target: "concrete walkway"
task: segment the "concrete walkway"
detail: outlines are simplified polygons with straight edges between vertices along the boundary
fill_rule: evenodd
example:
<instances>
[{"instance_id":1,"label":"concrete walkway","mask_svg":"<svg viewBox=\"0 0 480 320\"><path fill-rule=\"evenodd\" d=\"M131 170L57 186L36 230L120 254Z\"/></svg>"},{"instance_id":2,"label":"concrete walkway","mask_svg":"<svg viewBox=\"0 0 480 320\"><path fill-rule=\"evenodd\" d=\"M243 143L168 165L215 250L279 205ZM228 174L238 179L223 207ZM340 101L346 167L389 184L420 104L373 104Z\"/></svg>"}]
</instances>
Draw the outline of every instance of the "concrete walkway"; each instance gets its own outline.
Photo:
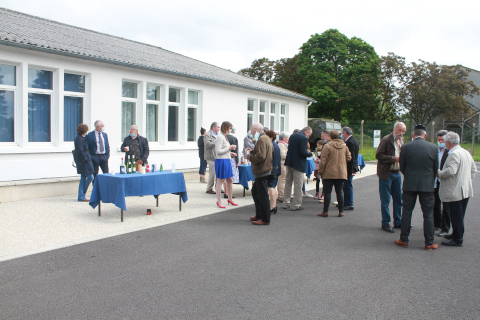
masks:
<instances>
[{"instance_id":1,"label":"concrete walkway","mask_svg":"<svg viewBox=\"0 0 480 320\"><path fill-rule=\"evenodd\" d=\"M140 197L127 197L127 209L124 222L120 222L120 209L111 204L102 204L102 216L98 218L98 211L92 208L86 203L78 203L76 194L64 196L0 203L0 261L8 260L29 255L137 231L221 212L225 210L217 208L215 195L205 194L206 184L200 184L197 179L186 181L189 200L182 205L182 211L178 211L178 195L161 195L159 208L155 207L155 200L152 196ZM234 185L233 190L235 201L241 207L253 204L250 190L246 191L246 198L243 197L243 187L239 185ZM368 163L363 171L354 177L360 179L376 173L376 163ZM305 188L310 191L315 189L315 183L310 179ZM147 209L152 209L153 215L146 216Z\"/></svg>"}]
</instances>

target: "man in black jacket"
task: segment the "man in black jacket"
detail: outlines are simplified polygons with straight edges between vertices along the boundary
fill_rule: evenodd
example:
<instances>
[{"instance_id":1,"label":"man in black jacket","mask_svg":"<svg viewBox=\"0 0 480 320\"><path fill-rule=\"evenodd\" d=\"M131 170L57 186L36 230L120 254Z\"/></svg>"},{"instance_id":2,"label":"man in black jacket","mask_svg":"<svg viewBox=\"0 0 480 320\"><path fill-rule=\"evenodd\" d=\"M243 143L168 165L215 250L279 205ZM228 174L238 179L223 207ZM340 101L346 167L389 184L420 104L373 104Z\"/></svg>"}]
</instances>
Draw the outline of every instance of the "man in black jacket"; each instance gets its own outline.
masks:
<instances>
[{"instance_id":1,"label":"man in black jacket","mask_svg":"<svg viewBox=\"0 0 480 320\"><path fill-rule=\"evenodd\" d=\"M423 125L417 125L412 135L413 141L403 145L400 155L400 170L404 176L402 201L403 199L403 208L401 222L401 234L399 240L395 240L395 244L404 247L408 246L408 238L410 233L411 219L412 212L415 206L417 195L419 198L424 219L425 250L437 249L439 245L434 243L434 233L433 210L435 200L434 195L434 183L438 167L438 157L437 148L433 144L425 141L427 134Z\"/></svg>"},{"instance_id":2,"label":"man in black jacket","mask_svg":"<svg viewBox=\"0 0 480 320\"><path fill-rule=\"evenodd\" d=\"M450 213L449 206L443 205L443 211L442 208L442 203L439 194L440 184L440 180L436 176L435 183L435 190L434 221L434 225L435 229L441 228L440 233L439 231L438 236L444 236L449 233L450 225ZM448 151L445 145L444 136L449 132L446 130L439 130L437 133L437 138L439 165L439 169L442 170L444 166L446 160L448 156Z\"/></svg>"},{"instance_id":3,"label":"man in black jacket","mask_svg":"<svg viewBox=\"0 0 480 320\"><path fill-rule=\"evenodd\" d=\"M343 190L344 192L344 210L354 210L353 199L353 184L352 186L353 177L358 170L358 163L357 161L359 149L359 145L357 141L353 136L352 128L347 127L343 127L342 130L341 137L345 142L350 152L352 157L351 161L347 163L347 173L348 177L344 184Z\"/></svg>"},{"instance_id":4,"label":"man in black jacket","mask_svg":"<svg viewBox=\"0 0 480 320\"><path fill-rule=\"evenodd\" d=\"M149 146L148 141L145 137L138 135L138 126L132 125L130 128L130 135L125 138L123 143L120 149L124 151L129 155L135 155L136 166L137 173L142 165L148 163L147 161L149 154ZM127 163L127 157L125 157L125 163Z\"/></svg>"}]
</instances>

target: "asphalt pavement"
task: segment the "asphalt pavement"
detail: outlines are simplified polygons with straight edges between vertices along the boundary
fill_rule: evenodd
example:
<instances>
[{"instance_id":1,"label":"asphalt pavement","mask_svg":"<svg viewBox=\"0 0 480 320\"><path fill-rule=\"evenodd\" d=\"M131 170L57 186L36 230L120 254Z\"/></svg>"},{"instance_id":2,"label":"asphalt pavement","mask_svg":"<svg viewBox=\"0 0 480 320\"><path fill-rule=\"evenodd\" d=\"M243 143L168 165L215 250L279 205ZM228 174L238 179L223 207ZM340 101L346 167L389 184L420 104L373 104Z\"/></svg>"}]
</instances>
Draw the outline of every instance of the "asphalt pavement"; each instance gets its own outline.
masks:
<instances>
[{"instance_id":1,"label":"asphalt pavement","mask_svg":"<svg viewBox=\"0 0 480 320\"><path fill-rule=\"evenodd\" d=\"M0 262L0 319L454 319L480 319L480 274L478 264L480 260L480 218L478 214L480 196L470 199L466 216L466 230L463 247L456 248L441 246L438 250L424 251L423 220L418 203L413 215L413 228L408 249L399 247L392 242L400 237L398 229L393 235L382 231L377 177L375 175L354 181L355 211L346 211L346 217L337 217L333 206L328 218L318 217L323 205L310 198L304 198L302 211L278 209L269 226L253 226L248 219L254 212L253 204L209 215L38 254ZM480 174L474 179L474 190L480 190ZM436 236L434 242L439 243L444 239Z\"/></svg>"}]
</instances>

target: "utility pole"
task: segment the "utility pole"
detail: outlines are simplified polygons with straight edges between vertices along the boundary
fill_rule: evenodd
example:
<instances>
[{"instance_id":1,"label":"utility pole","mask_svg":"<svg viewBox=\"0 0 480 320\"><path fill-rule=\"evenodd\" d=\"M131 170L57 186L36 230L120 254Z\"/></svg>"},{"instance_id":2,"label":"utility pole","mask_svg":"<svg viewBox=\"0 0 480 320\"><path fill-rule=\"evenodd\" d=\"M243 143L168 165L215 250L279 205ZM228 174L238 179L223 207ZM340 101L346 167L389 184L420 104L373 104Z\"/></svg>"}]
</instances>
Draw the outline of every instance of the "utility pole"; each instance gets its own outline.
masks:
<instances>
[{"instance_id":1,"label":"utility pole","mask_svg":"<svg viewBox=\"0 0 480 320\"><path fill-rule=\"evenodd\" d=\"M434 143L435 143L434 138L434 134L435 130L434 126L435 128L435 123L433 120L432 125L432 133L431 142Z\"/></svg>"},{"instance_id":2,"label":"utility pole","mask_svg":"<svg viewBox=\"0 0 480 320\"><path fill-rule=\"evenodd\" d=\"M475 123L473 123L472 134L472 154L471 152L472 157L474 156L474 152L475 140Z\"/></svg>"},{"instance_id":3,"label":"utility pole","mask_svg":"<svg viewBox=\"0 0 480 320\"><path fill-rule=\"evenodd\" d=\"M364 120L362 120L361 123L361 145L360 149L363 150L363 139L364 129L363 131Z\"/></svg>"}]
</instances>

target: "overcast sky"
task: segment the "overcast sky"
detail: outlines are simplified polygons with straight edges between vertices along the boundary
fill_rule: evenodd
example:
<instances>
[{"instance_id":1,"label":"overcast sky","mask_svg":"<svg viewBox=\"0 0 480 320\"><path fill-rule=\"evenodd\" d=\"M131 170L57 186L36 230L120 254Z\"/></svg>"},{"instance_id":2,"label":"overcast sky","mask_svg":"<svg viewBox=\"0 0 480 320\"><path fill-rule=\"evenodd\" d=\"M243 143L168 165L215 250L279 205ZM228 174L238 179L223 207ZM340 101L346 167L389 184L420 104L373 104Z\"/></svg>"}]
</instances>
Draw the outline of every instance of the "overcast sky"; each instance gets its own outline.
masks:
<instances>
[{"instance_id":1,"label":"overcast sky","mask_svg":"<svg viewBox=\"0 0 480 320\"><path fill-rule=\"evenodd\" d=\"M57 0L0 0L0 6L14 10L84 28L150 44L205 62L234 71L250 66L253 60L264 57L274 60L294 56L300 47L312 34L321 33L330 28L335 28L348 37L359 37L373 46L379 56L392 52L406 58L408 63L420 59L446 65L460 64L480 71L480 22L478 18L480 3L473 0L441 1L351 1L279 1L247 0L239 1L143 0L129 1L85 0L81 1Z\"/></svg>"}]
</instances>

